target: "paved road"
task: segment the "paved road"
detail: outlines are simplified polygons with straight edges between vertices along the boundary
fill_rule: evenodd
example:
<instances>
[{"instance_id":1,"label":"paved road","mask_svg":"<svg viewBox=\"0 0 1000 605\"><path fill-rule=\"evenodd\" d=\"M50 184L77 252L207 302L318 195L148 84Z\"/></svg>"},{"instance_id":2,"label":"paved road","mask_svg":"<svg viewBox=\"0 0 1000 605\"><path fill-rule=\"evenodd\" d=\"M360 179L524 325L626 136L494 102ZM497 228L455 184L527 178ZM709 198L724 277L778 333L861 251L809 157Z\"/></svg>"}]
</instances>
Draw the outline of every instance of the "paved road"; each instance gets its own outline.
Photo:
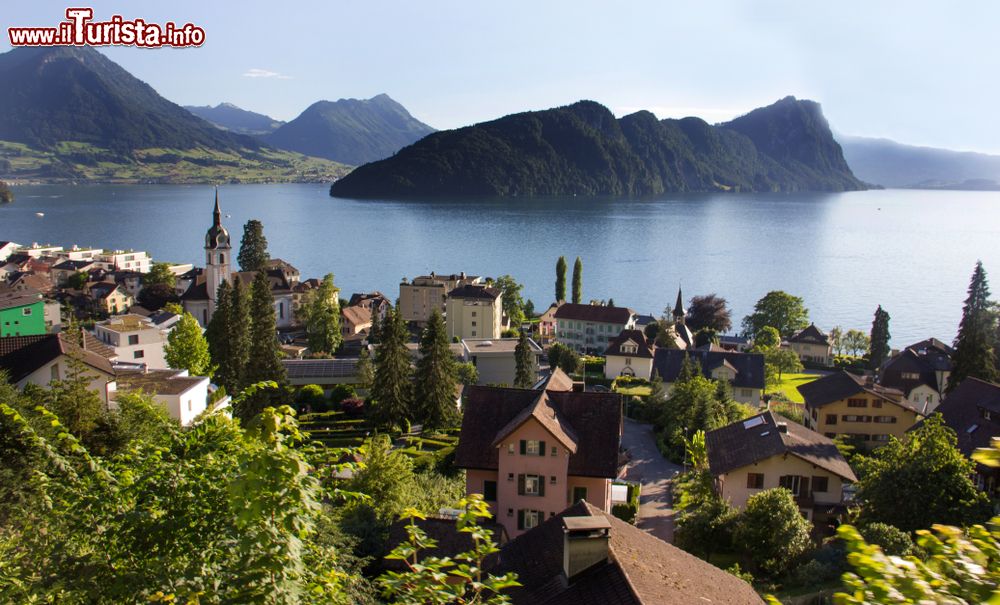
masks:
<instances>
[{"instance_id":1,"label":"paved road","mask_svg":"<svg viewBox=\"0 0 1000 605\"><path fill-rule=\"evenodd\" d=\"M669 461L660 454L657 448L651 425L641 423L625 418L623 445L631 454L632 458L626 473L626 479L640 482L642 486L638 527L669 543L673 540L673 516L670 480L681 470L680 466Z\"/></svg>"}]
</instances>

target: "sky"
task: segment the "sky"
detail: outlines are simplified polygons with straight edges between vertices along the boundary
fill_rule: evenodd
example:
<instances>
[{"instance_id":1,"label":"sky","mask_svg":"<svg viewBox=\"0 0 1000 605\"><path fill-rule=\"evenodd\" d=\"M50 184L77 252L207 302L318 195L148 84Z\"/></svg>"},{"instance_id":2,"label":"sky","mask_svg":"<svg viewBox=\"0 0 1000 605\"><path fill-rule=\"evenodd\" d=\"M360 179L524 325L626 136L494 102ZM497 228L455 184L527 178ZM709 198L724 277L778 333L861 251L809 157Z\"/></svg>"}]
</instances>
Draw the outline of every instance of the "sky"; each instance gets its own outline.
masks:
<instances>
[{"instance_id":1,"label":"sky","mask_svg":"<svg viewBox=\"0 0 1000 605\"><path fill-rule=\"evenodd\" d=\"M889 138L911 144L1000 154L1000 2L985 0L953 2L750 0L596 2L590 0L478 1L474 0L225 2L178 0L133 2L90 2L99 21L117 14L150 22L193 23L205 29L207 41L199 48L172 49L106 48L103 52L169 99L183 105L214 105L223 101L288 121L315 101L389 94L419 119L438 129L457 127L521 111L564 105L582 99L598 100L620 116L644 108L663 118L696 115L712 123L726 120L789 95L819 101L835 133ZM49 26L63 20L66 4L35 0L4 0L0 23L4 30L0 51L9 50L8 26Z\"/></svg>"}]
</instances>

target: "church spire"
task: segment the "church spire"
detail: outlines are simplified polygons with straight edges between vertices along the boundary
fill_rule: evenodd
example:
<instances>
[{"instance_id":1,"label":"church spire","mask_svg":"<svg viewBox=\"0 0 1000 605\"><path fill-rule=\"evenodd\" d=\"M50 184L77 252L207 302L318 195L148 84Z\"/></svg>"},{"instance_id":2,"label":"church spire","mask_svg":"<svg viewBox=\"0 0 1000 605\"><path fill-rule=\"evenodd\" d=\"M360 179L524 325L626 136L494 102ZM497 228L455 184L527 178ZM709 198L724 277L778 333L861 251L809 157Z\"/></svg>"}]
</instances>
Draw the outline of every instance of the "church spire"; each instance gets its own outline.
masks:
<instances>
[{"instance_id":1,"label":"church spire","mask_svg":"<svg viewBox=\"0 0 1000 605\"><path fill-rule=\"evenodd\" d=\"M218 188L216 185L215 190L215 203L213 215L214 221L214 226L221 226L221 211L219 203Z\"/></svg>"},{"instance_id":2,"label":"church spire","mask_svg":"<svg viewBox=\"0 0 1000 605\"><path fill-rule=\"evenodd\" d=\"M673 310L673 314L675 318L679 317L683 317L686 313L683 304L683 298L681 288L679 285L678 292L676 302Z\"/></svg>"}]
</instances>

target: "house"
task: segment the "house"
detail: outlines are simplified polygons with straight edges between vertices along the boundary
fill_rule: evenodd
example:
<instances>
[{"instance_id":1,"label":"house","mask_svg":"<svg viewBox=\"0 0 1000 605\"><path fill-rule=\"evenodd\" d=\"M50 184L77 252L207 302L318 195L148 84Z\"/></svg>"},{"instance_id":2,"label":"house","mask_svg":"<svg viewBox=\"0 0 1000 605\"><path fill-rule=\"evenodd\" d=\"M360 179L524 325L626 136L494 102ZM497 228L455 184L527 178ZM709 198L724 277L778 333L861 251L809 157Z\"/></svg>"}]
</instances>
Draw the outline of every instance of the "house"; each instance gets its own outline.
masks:
<instances>
[{"instance_id":1,"label":"house","mask_svg":"<svg viewBox=\"0 0 1000 605\"><path fill-rule=\"evenodd\" d=\"M802 362L809 362L826 366L833 366L833 353L832 346L826 334L813 324L809 326L799 331L787 339L783 346L786 346L796 353Z\"/></svg>"},{"instance_id":2,"label":"house","mask_svg":"<svg viewBox=\"0 0 1000 605\"><path fill-rule=\"evenodd\" d=\"M7 279L7 285L14 291L35 290L47 295L52 292L54 287L49 277L39 274L28 272L16 272L9 275Z\"/></svg>"},{"instance_id":3,"label":"house","mask_svg":"<svg viewBox=\"0 0 1000 605\"><path fill-rule=\"evenodd\" d=\"M32 258L53 257L63 250L63 247L50 244L40 245L36 242L33 242L31 246L23 246L17 249L16 253L26 255Z\"/></svg>"},{"instance_id":4,"label":"house","mask_svg":"<svg viewBox=\"0 0 1000 605\"><path fill-rule=\"evenodd\" d=\"M565 303L561 302L559 303L554 303L543 313L539 316L538 329L539 337L542 343L546 343L556 335L557 327L557 323L555 318L555 314L559 307Z\"/></svg>"},{"instance_id":5,"label":"house","mask_svg":"<svg viewBox=\"0 0 1000 605\"><path fill-rule=\"evenodd\" d=\"M127 314L97 323L94 327L94 334L97 339L113 349L116 357L123 362L144 364L148 369L168 369L163 348L167 342L170 330L179 318L172 314L165 314L170 317L158 316L159 323L152 319L132 314Z\"/></svg>"},{"instance_id":6,"label":"house","mask_svg":"<svg viewBox=\"0 0 1000 605\"><path fill-rule=\"evenodd\" d=\"M0 291L0 337L40 335L48 332L45 315L46 305L40 292L33 290L15 291L5 286Z\"/></svg>"},{"instance_id":7,"label":"house","mask_svg":"<svg viewBox=\"0 0 1000 605\"><path fill-rule=\"evenodd\" d=\"M991 439L1000 437L1000 385L971 377L966 379L953 390L936 409L946 425L954 431L957 437L957 447L968 458L976 449L990 447ZM995 499L1000 498L1000 469L976 463L976 481L979 488Z\"/></svg>"},{"instance_id":8,"label":"house","mask_svg":"<svg viewBox=\"0 0 1000 605\"><path fill-rule=\"evenodd\" d=\"M744 353L749 351L752 347L749 338L735 335L720 335L718 338L718 346L726 350Z\"/></svg>"},{"instance_id":9,"label":"house","mask_svg":"<svg viewBox=\"0 0 1000 605\"><path fill-rule=\"evenodd\" d=\"M399 306L400 312L404 320L424 324L429 320L434 308L442 312L446 313L446 302L448 293L460 286L482 284L483 280L478 276L469 276L464 273L447 275L438 275L433 272L429 275L416 277L410 283L405 279L400 283Z\"/></svg>"},{"instance_id":10,"label":"house","mask_svg":"<svg viewBox=\"0 0 1000 605\"><path fill-rule=\"evenodd\" d=\"M449 349L457 362L464 363L469 361L466 355L466 348L461 342L449 342ZM420 343L416 342L409 342L405 344L411 359L412 363L416 363L421 357L420 350Z\"/></svg>"},{"instance_id":11,"label":"house","mask_svg":"<svg viewBox=\"0 0 1000 605\"><path fill-rule=\"evenodd\" d=\"M116 315L122 313L126 313L130 307L134 304L134 299L119 285L113 282L98 282L88 284L88 289L96 309L101 312L111 315Z\"/></svg>"},{"instance_id":12,"label":"house","mask_svg":"<svg viewBox=\"0 0 1000 605\"><path fill-rule=\"evenodd\" d=\"M341 330L342 334L345 338L363 333L368 333L372 327L372 313L370 308L359 305L344 307L341 311Z\"/></svg>"},{"instance_id":13,"label":"house","mask_svg":"<svg viewBox=\"0 0 1000 605\"><path fill-rule=\"evenodd\" d=\"M95 262L91 260L68 260L62 260L52 266L50 270L50 277L53 283L60 287L66 286L69 279L78 273L87 273L98 268Z\"/></svg>"},{"instance_id":14,"label":"house","mask_svg":"<svg viewBox=\"0 0 1000 605\"><path fill-rule=\"evenodd\" d=\"M160 369L156 370L142 369L144 370L119 371L117 375L117 394L130 391L140 391L149 395L166 408L171 417L179 421L181 425L187 426L200 414L206 410L209 404L209 378L202 376L190 376L187 370Z\"/></svg>"},{"instance_id":15,"label":"house","mask_svg":"<svg viewBox=\"0 0 1000 605\"><path fill-rule=\"evenodd\" d=\"M681 371L685 357L689 358L702 373L707 378L724 382L732 387L733 396L736 401L755 406L759 405L765 384L764 365L764 358L762 354L730 352L713 347L689 350L657 348L654 353L653 370L663 381L668 394Z\"/></svg>"},{"instance_id":16,"label":"house","mask_svg":"<svg viewBox=\"0 0 1000 605\"><path fill-rule=\"evenodd\" d=\"M843 487L858 480L851 468L831 439L772 412L768 411L706 433L705 440L710 468L719 495L737 509L743 509L749 497L766 489L785 487L791 491L803 515L821 528L835 516L845 511Z\"/></svg>"},{"instance_id":17,"label":"house","mask_svg":"<svg viewBox=\"0 0 1000 605\"><path fill-rule=\"evenodd\" d=\"M750 585L737 577L611 515L588 500L577 500L570 506L550 516L537 526L506 543L486 566L487 572L498 575L514 571L520 585L504 591L515 605L644 605L693 604L762 605L763 601Z\"/></svg>"},{"instance_id":18,"label":"house","mask_svg":"<svg viewBox=\"0 0 1000 605\"><path fill-rule=\"evenodd\" d=\"M831 439L840 434L852 438L870 449L886 442L892 437L900 437L922 417L921 408L904 398L901 391L876 384L870 377L862 377L841 370L797 387L805 402L805 425Z\"/></svg>"},{"instance_id":19,"label":"house","mask_svg":"<svg viewBox=\"0 0 1000 605\"><path fill-rule=\"evenodd\" d=\"M20 248L20 245L14 242L10 241L0 241L0 263L4 262Z\"/></svg>"},{"instance_id":20,"label":"house","mask_svg":"<svg viewBox=\"0 0 1000 605\"><path fill-rule=\"evenodd\" d=\"M946 344L934 338L930 338L907 347L884 362L878 373L878 383L883 386L900 390L910 402L917 405L924 413L929 414L940 404L952 370L952 357L954 350Z\"/></svg>"},{"instance_id":21,"label":"house","mask_svg":"<svg viewBox=\"0 0 1000 605\"><path fill-rule=\"evenodd\" d=\"M294 312L296 295L295 289L299 282L299 271L288 263L280 259L270 259L265 268L274 302L274 306L276 326L279 330L296 326L300 323ZM239 279L247 292L252 286L253 282L257 275L256 271L241 271L232 274L231 279ZM336 293L334 297L336 302Z\"/></svg>"},{"instance_id":22,"label":"house","mask_svg":"<svg viewBox=\"0 0 1000 605\"><path fill-rule=\"evenodd\" d=\"M108 271L130 271L142 273L147 273L150 271L152 260L146 252L133 250L103 250L93 258L100 267Z\"/></svg>"},{"instance_id":23,"label":"house","mask_svg":"<svg viewBox=\"0 0 1000 605\"><path fill-rule=\"evenodd\" d=\"M480 338L497 339L501 337L503 312L500 290L490 286L467 284L454 289L448 293L446 303L446 314L447 332L449 339Z\"/></svg>"},{"instance_id":24,"label":"house","mask_svg":"<svg viewBox=\"0 0 1000 605\"><path fill-rule=\"evenodd\" d=\"M578 352L598 354L606 349L609 342L624 330L634 328L635 313L630 309L623 307L615 307L587 304L563 303L556 311L554 315L556 322L556 341L568 346Z\"/></svg>"},{"instance_id":25,"label":"house","mask_svg":"<svg viewBox=\"0 0 1000 605\"><path fill-rule=\"evenodd\" d=\"M605 359L605 378L612 379L622 376L639 377L648 380L651 376L655 348L655 344L647 339L640 329L624 330L610 342L604 353Z\"/></svg>"},{"instance_id":26,"label":"house","mask_svg":"<svg viewBox=\"0 0 1000 605\"><path fill-rule=\"evenodd\" d=\"M463 339L461 343L463 347L463 357L477 368L479 385L495 385L514 386L516 377L516 363L515 352L518 342L518 338L510 338L492 339L481 338L477 339ZM542 348L530 337L527 341L531 352L532 364L531 371L534 383L538 374Z\"/></svg>"},{"instance_id":27,"label":"house","mask_svg":"<svg viewBox=\"0 0 1000 605\"><path fill-rule=\"evenodd\" d=\"M384 295L381 292L375 291L370 293L354 293L349 300L348 306L361 306L368 309L373 316L377 316L380 320L384 319L387 312L392 306L391 301Z\"/></svg>"},{"instance_id":28,"label":"house","mask_svg":"<svg viewBox=\"0 0 1000 605\"><path fill-rule=\"evenodd\" d=\"M89 380L89 388L100 395L106 405L115 390L115 371L110 358L114 354L84 331L84 346L77 345L68 334L64 332L59 334L49 334L0 338L0 370L6 371L10 382L22 390L28 384L45 387L53 380L64 380L70 377L72 361L79 362L78 368Z\"/></svg>"},{"instance_id":29,"label":"house","mask_svg":"<svg viewBox=\"0 0 1000 605\"><path fill-rule=\"evenodd\" d=\"M614 393L574 392L569 378L557 368L538 390L475 386L467 387L460 438L455 454L455 466L466 469L466 493L481 493L489 504L494 517L512 537L519 536L578 500L586 500L602 511L609 511L611 506L611 482L622 474L624 466L619 459L623 422L621 397Z\"/></svg>"}]
</instances>

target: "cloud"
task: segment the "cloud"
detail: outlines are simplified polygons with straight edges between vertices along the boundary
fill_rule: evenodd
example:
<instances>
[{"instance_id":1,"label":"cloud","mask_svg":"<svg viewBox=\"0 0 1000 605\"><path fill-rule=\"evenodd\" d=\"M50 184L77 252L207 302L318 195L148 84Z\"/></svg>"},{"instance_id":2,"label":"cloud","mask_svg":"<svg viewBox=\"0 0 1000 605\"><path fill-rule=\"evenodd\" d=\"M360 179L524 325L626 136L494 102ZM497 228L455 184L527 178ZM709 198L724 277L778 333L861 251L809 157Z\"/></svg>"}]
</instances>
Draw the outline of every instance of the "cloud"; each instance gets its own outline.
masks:
<instances>
[{"instance_id":1,"label":"cloud","mask_svg":"<svg viewBox=\"0 0 1000 605\"><path fill-rule=\"evenodd\" d=\"M241 75L245 77L254 78L266 78L287 79L291 79L292 77L273 71L257 68L251 68Z\"/></svg>"}]
</instances>

